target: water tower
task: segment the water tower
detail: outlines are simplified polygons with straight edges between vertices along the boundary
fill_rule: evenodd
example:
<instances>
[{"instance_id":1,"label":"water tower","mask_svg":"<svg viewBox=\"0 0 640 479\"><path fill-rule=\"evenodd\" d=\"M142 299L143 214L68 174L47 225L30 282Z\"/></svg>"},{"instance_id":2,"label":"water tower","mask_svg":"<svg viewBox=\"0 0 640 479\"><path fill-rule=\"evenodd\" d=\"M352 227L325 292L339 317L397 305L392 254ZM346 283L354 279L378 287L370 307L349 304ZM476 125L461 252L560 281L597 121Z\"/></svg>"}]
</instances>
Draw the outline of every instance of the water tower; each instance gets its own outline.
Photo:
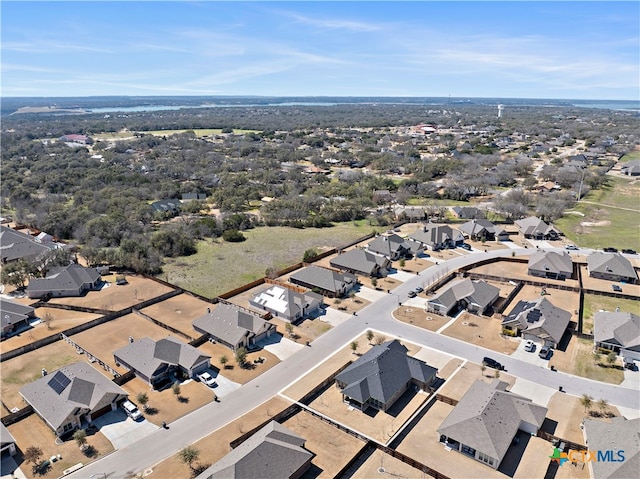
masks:
<instances>
[{"instance_id":1,"label":"water tower","mask_svg":"<svg viewBox=\"0 0 640 479\"><path fill-rule=\"evenodd\" d=\"M500 118L502 117L502 113L504 108L504 105L500 104L498 106L498 112L497 117Z\"/></svg>"}]
</instances>

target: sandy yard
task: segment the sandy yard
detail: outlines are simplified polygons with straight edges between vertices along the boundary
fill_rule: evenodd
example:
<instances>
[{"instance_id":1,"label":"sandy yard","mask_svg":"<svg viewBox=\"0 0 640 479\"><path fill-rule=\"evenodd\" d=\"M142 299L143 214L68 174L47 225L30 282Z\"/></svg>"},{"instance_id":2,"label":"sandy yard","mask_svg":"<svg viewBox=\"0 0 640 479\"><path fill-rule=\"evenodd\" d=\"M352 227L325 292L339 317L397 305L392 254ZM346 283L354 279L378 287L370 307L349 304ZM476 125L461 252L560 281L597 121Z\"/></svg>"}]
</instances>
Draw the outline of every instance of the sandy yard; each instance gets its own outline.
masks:
<instances>
[{"instance_id":1,"label":"sandy yard","mask_svg":"<svg viewBox=\"0 0 640 479\"><path fill-rule=\"evenodd\" d=\"M622 293L635 296L640 299L640 284L622 284L619 282L615 282L607 280L589 277L586 265L582 266L582 277L583 287L587 289L606 292L610 293L613 292L612 285L619 285L622 289Z\"/></svg>"},{"instance_id":2,"label":"sandy yard","mask_svg":"<svg viewBox=\"0 0 640 479\"><path fill-rule=\"evenodd\" d=\"M29 329L19 334L5 340L0 343L0 352L4 353L21 347L43 338L53 335L100 317L100 315L74 311L70 311L59 309L42 307L44 308L36 308L35 315L43 320Z\"/></svg>"},{"instance_id":3,"label":"sandy yard","mask_svg":"<svg viewBox=\"0 0 640 479\"><path fill-rule=\"evenodd\" d=\"M425 312L424 308L419 308L407 306L401 306L393 312L394 318L400 321L435 332L452 319L451 317Z\"/></svg>"},{"instance_id":4,"label":"sandy yard","mask_svg":"<svg viewBox=\"0 0 640 479\"><path fill-rule=\"evenodd\" d=\"M510 354L518 348L519 341L502 335L502 327L500 319L489 317L473 315L465 311L457 318L455 322L445 329L442 334L459 339L472 344L476 344L485 348L506 354Z\"/></svg>"},{"instance_id":5,"label":"sandy yard","mask_svg":"<svg viewBox=\"0 0 640 479\"><path fill-rule=\"evenodd\" d=\"M289 339L303 345L314 340L331 329L333 329L331 325L318 319L307 319L293 326L292 336L290 336L286 329L286 324L291 324L283 320L275 317L270 320L270 322L276 325L277 331L279 333L285 338Z\"/></svg>"},{"instance_id":6,"label":"sandy yard","mask_svg":"<svg viewBox=\"0 0 640 479\"><path fill-rule=\"evenodd\" d=\"M99 291L90 291L82 297L53 298L49 301L58 304L64 304L117 311L126 308L168 292L172 289L154 281L143 277L135 276L125 276L129 284L123 285L115 285L115 275L103 276L103 280L109 282L108 287L104 287Z\"/></svg>"},{"instance_id":7,"label":"sandy yard","mask_svg":"<svg viewBox=\"0 0 640 479\"><path fill-rule=\"evenodd\" d=\"M316 454L312 462L312 468L315 473L313 477L322 478L332 478L364 447L365 443L304 411L302 410L282 424L297 434L306 439L305 448Z\"/></svg>"},{"instance_id":8,"label":"sandy yard","mask_svg":"<svg viewBox=\"0 0 640 479\"><path fill-rule=\"evenodd\" d=\"M611 366L609 366L604 355L597 360L593 353L593 341L588 339L584 339L573 336L570 341L565 351L556 350L549 361L549 367L553 366L560 371L600 381L616 384L620 384L624 379L624 375L619 359Z\"/></svg>"},{"instance_id":9,"label":"sandy yard","mask_svg":"<svg viewBox=\"0 0 640 479\"><path fill-rule=\"evenodd\" d=\"M489 264L477 267L470 270L472 272L507 278L513 280L523 280L534 281L550 285L554 285L574 287L579 287L578 281L574 279L568 279L563 281L532 276L527 274L528 265L526 261L522 263L509 261L496 261Z\"/></svg>"},{"instance_id":10,"label":"sandy yard","mask_svg":"<svg viewBox=\"0 0 640 479\"><path fill-rule=\"evenodd\" d=\"M426 476L422 472L387 454L377 449L376 449L356 471L353 477L358 478L384 478L386 474L394 478L421 478ZM382 474L378 470L382 467L386 473Z\"/></svg>"},{"instance_id":11,"label":"sandy yard","mask_svg":"<svg viewBox=\"0 0 640 479\"><path fill-rule=\"evenodd\" d=\"M580 425L582 421L588 414L580 403L580 398L563 393L557 392L551 398L548 404L548 410L544 429L548 432L558 437L580 444L584 444L583 434ZM551 429L546 428L547 423Z\"/></svg>"},{"instance_id":12,"label":"sandy yard","mask_svg":"<svg viewBox=\"0 0 640 479\"><path fill-rule=\"evenodd\" d=\"M291 404L280 397L276 396L252 411L192 444L200 452L199 465L205 467L215 463L230 451L230 442L287 408ZM190 472L188 466L181 462L176 454L153 467L151 478L176 478L189 477Z\"/></svg>"},{"instance_id":13,"label":"sandy yard","mask_svg":"<svg viewBox=\"0 0 640 479\"><path fill-rule=\"evenodd\" d=\"M85 362L87 359L85 355L78 355L73 347L64 341L60 341L43 347L9 360L2 362L2 379L1 383L2 402L10 409L15 407L22 408L27 405L19 394L20 387L41 377L41 371L43 367L50 373L66 365L80 361ZM103 372L111 379L113 377L100 368L96 370Z\"/></svg>"},{"instance_id":14,"label":"sandy yard","mask_svg":"<svg viewBox=\"0 0 640 479\"><path fill-rule=\"evenodd\" d=\"M371 278L363 276L358 276L358 279L362 286L373 289L376 289L376 288L381 291L392 290L398 286L403 283L397 279L388 277L380 278L376 278L377 286L374 288Z\"/></svg>"},{"instance_id":15,"label":"sandy yard","mask_svg":"<svg viewBox=\"0 0 640 479\"><path fill-rule=\"evenodd\" d=\"M87 434L87 445L92 447L92 455L88 456L83 453L73 439L59 445L55 444L55 435L45 422L36 414L32 415L8 427L8 429L15 439L19 449L23 451L32 446L40 447L43 453L42 461L60 453L62 459L52 463L50 468L45 477L61 477L64 470L80 462L86 464L113 451L113 447L109 440L100 432ZM24 463L20 452L15 458L23 473L30 479L43 476L33 474L31 463Z\"/></svg>"},{"instance_id":16,"label":"sandy yard","mask_svg":"<svg viewBox=\"0 0 640 479\"><path fill-rule=\"evenodd\" d=\"M208 313L207 308L214 310L217 305L212 304L185 293L179 295L145 308L141 312L153 318L177 329L185 334L194 338L202 335L193 329L192 321Z\"/></svg>"},{"instance_id":17,"label":"sandy yard","mask_svg":"<svg viewBox=\"0 0 640 479\"><path fill-rule=\"evenodd\" d=\"M218 343L206 342L197 348L207 355L211 356L211 366L220 370L220 374L231 381L242 384L248 382L280 362L278 357L266 350L262 349L248 353L246 359L248 366L244 368L239 367L236 361L234 351ZM228 360L226 367L222 364L221 359L224 355ZM253 363L257 358L264 358L263 363Z\"/></svg>"},{"instance_id":18,"label":"sandy yard","mask_svg":"<svg viewBox=\"0 0 640 479\"><path fill-rule=\"evenodd\" d=\"M469 244L474 248L480 250L493 251L503 249L509 249L503 242L491 241L485 241L484 243L481 241L473 241L467 238L465 242Z\"/></svg>"},{"instance_id":19,"label":"sandy yard","mask_svg":"<svg viewBox=\"0 0 640 479\"><path fill-rule=\"evenodd\" d=\"M490 383L495 380L495 370L488 368L483 372L480 365L468 361L462 368L437 391L437 393L456 400L460 400L471 386L477 380L481 380L487 383ZM515 377L509 375L501 371L499 378L500 381L507 382L510 386L506 389L511 389L515 382Z\"/></svg>"}]
</instances>

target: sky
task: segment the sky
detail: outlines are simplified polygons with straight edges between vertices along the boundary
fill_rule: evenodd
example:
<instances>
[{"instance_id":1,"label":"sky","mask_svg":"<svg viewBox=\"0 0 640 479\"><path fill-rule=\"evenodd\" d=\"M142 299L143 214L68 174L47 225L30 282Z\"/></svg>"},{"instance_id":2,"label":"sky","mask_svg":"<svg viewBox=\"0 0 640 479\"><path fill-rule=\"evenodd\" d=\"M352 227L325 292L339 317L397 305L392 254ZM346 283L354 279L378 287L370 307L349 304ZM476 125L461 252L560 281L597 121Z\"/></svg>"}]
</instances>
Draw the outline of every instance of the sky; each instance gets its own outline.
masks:
<instances>
[{"instance_id":1,"label":"sky","mask_svg":"<svg viewBox=\"0 0 640 479\"><path fill-rule=\"evenodd\" d=\"M638 100L640 81L640 1L612 2L432 1L286 2L150 1L108 1L38 2L1 0L1 96L12 96L193 95L474 97Z\"/></svg>"}]
</instances>

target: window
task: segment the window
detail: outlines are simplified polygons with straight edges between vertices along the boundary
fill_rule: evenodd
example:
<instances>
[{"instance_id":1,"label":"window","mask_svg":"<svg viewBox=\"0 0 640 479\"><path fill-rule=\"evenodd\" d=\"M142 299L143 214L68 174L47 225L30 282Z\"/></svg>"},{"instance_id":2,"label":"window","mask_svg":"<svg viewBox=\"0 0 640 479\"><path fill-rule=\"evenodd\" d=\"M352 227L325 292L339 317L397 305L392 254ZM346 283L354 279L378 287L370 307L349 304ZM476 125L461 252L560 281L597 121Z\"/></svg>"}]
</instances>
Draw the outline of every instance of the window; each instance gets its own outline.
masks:
<instances>
[{"instance_id":1,"label":"window","mask_svg":"<svg viewBox=\"0 0 640 479\"><path fill-rule=\"evenodd\" d=\"M493 466L494 462L493 458L483 453L479 453L478 458L481 461L492 466Z\"/></svg>"}]
</instances>

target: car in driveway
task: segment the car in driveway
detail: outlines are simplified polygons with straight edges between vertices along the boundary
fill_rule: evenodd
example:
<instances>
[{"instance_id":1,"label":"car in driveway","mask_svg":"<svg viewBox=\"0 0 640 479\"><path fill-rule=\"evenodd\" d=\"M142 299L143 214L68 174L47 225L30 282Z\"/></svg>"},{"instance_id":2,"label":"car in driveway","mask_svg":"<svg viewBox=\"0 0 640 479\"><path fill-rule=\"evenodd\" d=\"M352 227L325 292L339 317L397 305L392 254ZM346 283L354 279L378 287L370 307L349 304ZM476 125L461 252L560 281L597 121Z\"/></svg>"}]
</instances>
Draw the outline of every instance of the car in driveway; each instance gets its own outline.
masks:
<instances>
[{"instance_id":1,"label":"car in driveway","mask_svg":"<svg viewBox=\"0 0 640 479\"><path fill-rule=\"evenodd\" d=\"M635 250L631 249L622 249L621 252L625 254L637 255L636 254L638 253Z\"/></svg>"},{"instance_id":2,"label":"car in driveway","mask_svg":"<svg viewBox=\"0 0 640 479\"><path fill-rule=\"evenodd\" d=\"M549 346L545 345L541 349L539 353L539 357L543 359L548 359L552 356L553 352L553 348Z\"/></svg>"},{"instance_id":3,"label":"car in driveway","mask_svg":"<svg viewBox=\"0 0 640 479\"><path fill-rule=\"evenodd\" d=\"M467 243L463 243L460 247L466 250L470 251L472 249L471 245Z\"/></svg>"},{"instance_id":4,"label":"car in driveway","mask_svg":"<svg viewBox=\"0 0 640 479\"><path fill-rule=\"evenodd\" d=\"M618 285L616 284L612 284L612 290L615 292L622 292L622 288Z\"/></svg>"},{"instance_id":5,"label":"car in driveway","mask_svg":"<svg viewBox=\"0 0 640 479\"><path fill-rule=\"evenodd\" d=\"M606 247L602 249L605 252L612 253L616 253L619 251L616 248L612 247Z\"/></svg>"},{"instance_id":6,"label":"car in driveway","mask_svg":"<svg viewBox=\"0 0 640 479\"><path fill-rule=\"evenodd\" d=\"M205 372L198 374L197 376L200 381L209 387L213 388L217 386L217 382L214 379L209 372L205 371Z\"/></svg>"},{"instance_id":7,"label":"car in driveway","mask_svg":"<svg viewBox=\"0 0 640 479\"><path fill-rule=\"evenodd\" d=\"M412 298L417 296L417 294L415 290L412 290L407 293L408 297Z\"/></svg>"},{"instance_id":8,"label":"car in driveway","mask_svg":"<svg viewBox=\"0 0 640 479\"><path fill-rule=\"evenodd\" d=\"M565 248L567 250L579 250L579 249L576 245L570 244L568 245L566 245Z\"/></svg>"},{"instance_id":9,"label":"car in driveway","mask_svg":"<svg viewBox=\"0 0 640 479\"><path fill-rule=\"evenodd\" d=\"M503 370L504 366L500 363L494 359L489 357L484 357L482 363L485 366L498 370Z\"/></svg>"},{"instance_id":10,"label":"car in driveway","mask_svg":"<svg viewBox=\"0 0 640 479\"><path fill-rule=\"evenodd\" d=\"M127 400L122 403L121 407L129 417L136 421L140 420L144 417L135 404L128 400Z\"/></svg>"},{"instance_id":11,"label":"car in driveway","mask_svg":"<svg viewBox=\"0 0 640 479\"><path fill-rule=\"evenodd\" d=\"M526 342L525 340L524 347L525 351L530 352L531 352L535 351L536 347L536 345L533 341L529 340L527 340Z\"/></svg>"},{"instance_id":12,"label":"car in driveway","mask_svg":"<svg viewBox=\"0 0 640 479\"><path fill-rule=\"evenodd\" d=\"M424 289L423 288L419 286L420 287L417 287L413 290L417 293L420 293L424 291Z\"/></svg>"}]
</instances>

